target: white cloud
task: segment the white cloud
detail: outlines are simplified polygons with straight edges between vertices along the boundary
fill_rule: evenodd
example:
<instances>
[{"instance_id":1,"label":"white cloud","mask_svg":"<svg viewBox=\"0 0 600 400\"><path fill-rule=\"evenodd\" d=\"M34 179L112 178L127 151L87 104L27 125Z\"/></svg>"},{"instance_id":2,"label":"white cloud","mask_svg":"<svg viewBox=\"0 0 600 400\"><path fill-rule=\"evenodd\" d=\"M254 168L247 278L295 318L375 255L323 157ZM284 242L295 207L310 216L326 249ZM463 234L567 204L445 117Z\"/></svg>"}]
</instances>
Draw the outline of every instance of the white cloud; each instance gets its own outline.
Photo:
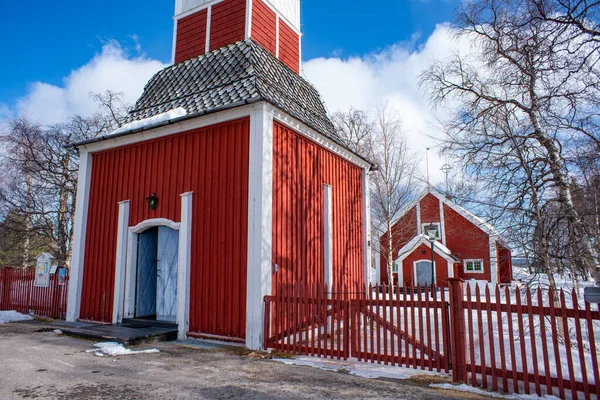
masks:
<instances>
[{"instance_id":1,"label":"white cloud","mask_svg":"<svg viewBox=\"0 0 600 400\"><path fill-rule=\"evenodd\" d=\"M403 122L411 150L423 158L422 171L425 176L425 152L427 147L433 147L435 143L429 136L440 138L440 133L433 127L436 119L429 101L424 95L419 87L419 76L428 66L433 59L445 58L455 51L466 53L470 51L470 44L464 39L456 39L449 25L439 24L423 46L416 48L414 42L400 43L378 53L346 59L334 58L319 58L307 61L304 65L304 73L322 94L330 112L345 110L352 106L362 109L370 109L383 100L396 109ZM444 176L440 169L446 161L437 155L436 149L432 149L430 164L432 180L437 182L442 180Z\"/></svg>"},{"instance_id":2,"label":"white cloud","mask_svg":"<svg viewBox=\"0 0 600 400\"><path fill-rule=\"evenodd\" d=\"M95 111L96 105L90 97L90 93L102 93L108 90L115 92L123 92L126 102L134 103L141 94L145 85L152 76L166 65L156 60L149 59L143 56L130 56L127 51L118 42L112 41L104 45L101 52L93 57L86 65L72 71L63 81L63 85L57 86L42 82L31 83L27 94L17 102L16 113L45 124L52 124L62 122L76 114L87 116ZM0 106L0 119L2 116L2 110Z\"/></svg>"}]
</instances>

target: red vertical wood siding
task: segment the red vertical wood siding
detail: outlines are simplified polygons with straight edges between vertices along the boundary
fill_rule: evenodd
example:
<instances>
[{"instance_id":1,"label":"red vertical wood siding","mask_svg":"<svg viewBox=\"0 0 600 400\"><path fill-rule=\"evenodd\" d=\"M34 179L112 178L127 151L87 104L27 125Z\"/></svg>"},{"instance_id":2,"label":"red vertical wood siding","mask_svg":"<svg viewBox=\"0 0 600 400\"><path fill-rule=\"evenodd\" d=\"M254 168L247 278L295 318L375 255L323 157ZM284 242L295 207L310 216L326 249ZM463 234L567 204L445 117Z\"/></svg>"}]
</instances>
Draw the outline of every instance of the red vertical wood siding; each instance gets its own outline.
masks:
<instances>
[{"instance_id":1,"label":"red vertical wood siding","mask_svg":"<svg viewBox=\"0 0 600 400\"><path fill-rule=\"evenodd\" d=\"M253 0L252 17L252 38L263 47L274 55L276 54L277 39L276 34L276 27L277 15L261 0Z\"/></svg>"},{"instance_id":2,"label":"red vertical wood siding","mask_svg":"<svg viewBox=\"0 0 600 400\"><path fill-rule=\"evenodd\" d=\"M489 236L480 228L446 205L444 205L444 210L446 237L446 245L452 252L456 256L462 260L467 259L480 259L484 260L484 273L464 273L464 267L459 268L460 273L458 277L465 279L490 280L490 257Z\"/></svg>"},{"instance_id":3,"label":"red vertical wood siding","mask_svg":"<svg viewBox=\"0 0 600 400\"><path fill-rule=\"evenodd\" d=\"M399 250L401 249L418 234L417 227L417 218L416 207L413 207L396 222L392 228L393 244L393 248L392 252L394 260L397 258ZM381 283L389 283L388 279L387 258L388 236L386 232L380 239L380 247L381 251L380 256L380 261Z\"/></svg>"},{"instance_id":4,"label":"red vertical wood siding","mask_svg":"<svg viewBox=\"0 0 600 400\"><path fill-rule=\"evenodd\" d=\"M300 43L298 34L282 20L280 18L280 25L279 56L280 60L290 67L293 70L298 74L300 71Z\"/></svg>"},{"instance_id":5,"label":"red vertical wood siding","mask_svg":"<svg viewBox=\"0 0 600 400\"><path fill-rule=\"evenodd\" d=\"M249 133L249 119L243 119L94 154L93 159L81 310L81 319L109 322L112 316L118 209L118 202L130 200L130 215L129 226L134 226L147 219L164 218L180 222L182 193L193 191L190 317L190 331L240 338L245 336L247 250ZM150 210L145 199L154 191L159 199L157 211Z\"/></svg>"},{"instance_id":6,"label":"red vertical wood siding","mask_svg":"<svg viewBox=\"0 0 600 400\"><path fill-rule=\"evenodd\" d=\"M207 17L208 11L204 9L190 16L180 19L177 23L176 52L175 53L175 64L204 54L206 50L206 39Z\"/></svg>"},{"instance_id":7,"label":"red vertical wood siding","mask_svg":"<svg viewBox=\"0 0 600 400\"><path fill-rule=\"evenodd\" d=\"M512 255L510 250L505 247L498 245L497 249L498 255L498 267L499 283L511 283L513 278L512 269Z\"/></svg>"},{"instance_id":8,"label":"red vertical wood siding","mask_svg":"<svg viewBox=\"0 0 600 400\"><path fill-rule=\"evenodd\" d=\"M246 31L246 0L226 0L213 6L212 7L210 41L210 51L217 49L244 39Z\"/></svg>"},{"instance_id":9,"label":"red vertical wood siding","mask_svg":"<svg viewBox=\"0 0 600 400\"><path fill-rule=\"evenodd\" d=\"M422 199L420 203L421 215L421 224L441 223L439 203L439 199L431 194L429 193Z\"/></svg>"},{"instance_id":10,"label":"red vertical wood siding","mask_svg":"<svg viewBox=\"0 0 600 400\"><path fill-rule=\"evenodd\" d=\"M312 285L324 283L324 184L332 185L333 235L333 256L334 288L340 286L342 290L355 292L357 284L364 285L363 189L362 184L362 170L282 125L275 122L274 129L273 196L273 262L279 265L279 270L273 279L273 293L281 286L295 283Z\"/></svg>"}]
</instances>

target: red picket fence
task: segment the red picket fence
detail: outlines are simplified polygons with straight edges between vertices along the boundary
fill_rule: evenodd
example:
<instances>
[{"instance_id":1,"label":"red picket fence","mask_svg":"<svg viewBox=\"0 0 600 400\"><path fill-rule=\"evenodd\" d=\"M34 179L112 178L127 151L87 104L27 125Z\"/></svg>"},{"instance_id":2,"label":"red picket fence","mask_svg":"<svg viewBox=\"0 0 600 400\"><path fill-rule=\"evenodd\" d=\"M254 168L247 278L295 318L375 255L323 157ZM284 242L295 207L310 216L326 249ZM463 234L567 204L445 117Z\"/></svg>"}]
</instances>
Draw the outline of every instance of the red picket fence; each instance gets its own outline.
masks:
<instances>
[{"instance_id":1,"label":"red picket fence","mask_svg":"<svg viewBox=\"0 0 600 400\"><path fill-rule=\"evenodd\" d=\"M450 341L448 305L444 291L439 292L434 286L433 297L429 288L389 288L384 286L375 291L371 288L372 297L367 299L358 287L355 293L347 294L340 291L328 295L326 288L316 288L283 286L278 289L276 296L265 297L265 347L289 353L341 359L352 357L378 364L395 365L448 372L450 367L449 351Z\"/></svg>"},{"instance_id":2,"label":"red picket fence","mask_svg":"<svg viewBox=\"0 0 600 400\"><path fill-rule=\"evenodd\" d=\"M467 284L463 313L457 313L457 323L466 327L466 336L460 339L468 350L464 367L455 373L456 381L469 382L475 386L512 393L536 393L539 397L548 394L565 398L568 393L573 400L582 396L589 400L593 394L598 396L600 388L599 356L595 338L600 337L600 310L595 306L595 312L588 302L582 308L574 290L568 297L562 290L557 294L550 290L518 288L512 293L508 288L491 290L487 285L483 291L477 286L474 290Z\"/></svg>"},{"instance_id":3,"label":"red picket fence","mask_svg":"<svg viewBox=\"0 0 600 400\"><path fill-rule=\"evenodd\" d=\"M542 290L499 288L473 289L458 279L451 279L448 288L381 287L362 294L327 294L327 288L293 287L279 287L276 295L265 297L265 348L294 354L343 359L354 358L367 362L441 371L452 372L454 381L506 393L549 394L565 398L567 394L572 398L599 398L600 378L598 366L599 350L594 338L600 337L600 309L587 305L581 307L574 292L567 298L561 290L556 301L552 291Z\"/></svg>"},{"instance_id":4,"label":"red picket fence","mask_svg":"<svg viewBox=\"0 0 600 400\"><path fill-rule=\"evenodd\" d=\"M58 319L64 319L66 315L68 284L68 271L65 282L60 282L58 275L53 273L50 277L50 285L46 288L34 286L35 274L35 268L18 269L14 268L5 268L0 271L0 310L14 310L21 313L27 314L31 312L35 315Z\"/></svg>"}]
</instances>

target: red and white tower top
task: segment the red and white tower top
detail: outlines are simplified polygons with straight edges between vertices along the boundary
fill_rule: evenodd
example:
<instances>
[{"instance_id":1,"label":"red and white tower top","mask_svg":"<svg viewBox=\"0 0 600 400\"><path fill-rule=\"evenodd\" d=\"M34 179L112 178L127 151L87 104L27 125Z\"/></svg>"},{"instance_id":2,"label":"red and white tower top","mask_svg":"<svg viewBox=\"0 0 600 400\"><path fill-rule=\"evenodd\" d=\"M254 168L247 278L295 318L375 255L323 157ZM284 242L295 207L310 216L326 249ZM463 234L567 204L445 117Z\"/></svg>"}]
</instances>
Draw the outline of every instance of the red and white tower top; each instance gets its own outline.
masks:
<instances>
[{"instance_id":1,"label":"red and white tower top","mask_svg":"<svg viewBox=\"0 0 600 400\"><path fill-rule=\"evenodd\" d=\"M251 38L273 54L297 73L301 72L301 64L300 0L176 0L173 57L175 64L187 60L247 38Z\"/></svg>"}]
</instances>

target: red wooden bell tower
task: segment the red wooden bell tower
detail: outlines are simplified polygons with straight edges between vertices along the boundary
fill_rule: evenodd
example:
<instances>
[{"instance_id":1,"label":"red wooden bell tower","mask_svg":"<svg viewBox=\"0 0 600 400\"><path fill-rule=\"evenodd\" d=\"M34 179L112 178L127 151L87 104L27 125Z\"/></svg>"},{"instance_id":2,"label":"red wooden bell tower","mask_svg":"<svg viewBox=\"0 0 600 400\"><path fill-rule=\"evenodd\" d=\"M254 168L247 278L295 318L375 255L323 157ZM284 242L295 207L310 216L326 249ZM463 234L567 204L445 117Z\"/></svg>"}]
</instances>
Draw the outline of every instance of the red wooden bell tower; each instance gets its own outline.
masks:
<instances>
[{"instance_id":1,"label":"red wooden bell tower","mask_svg":"<svg viewBox=\"0 0 600 400\"><path fill-rule=\"evenodd\" d=\"M176 0L174 39L174 62L178 63L187 60L247 38L251 38L273 54L297 73L301 72L301 64L300 0Z\"/></svg>"}]
</instances>

